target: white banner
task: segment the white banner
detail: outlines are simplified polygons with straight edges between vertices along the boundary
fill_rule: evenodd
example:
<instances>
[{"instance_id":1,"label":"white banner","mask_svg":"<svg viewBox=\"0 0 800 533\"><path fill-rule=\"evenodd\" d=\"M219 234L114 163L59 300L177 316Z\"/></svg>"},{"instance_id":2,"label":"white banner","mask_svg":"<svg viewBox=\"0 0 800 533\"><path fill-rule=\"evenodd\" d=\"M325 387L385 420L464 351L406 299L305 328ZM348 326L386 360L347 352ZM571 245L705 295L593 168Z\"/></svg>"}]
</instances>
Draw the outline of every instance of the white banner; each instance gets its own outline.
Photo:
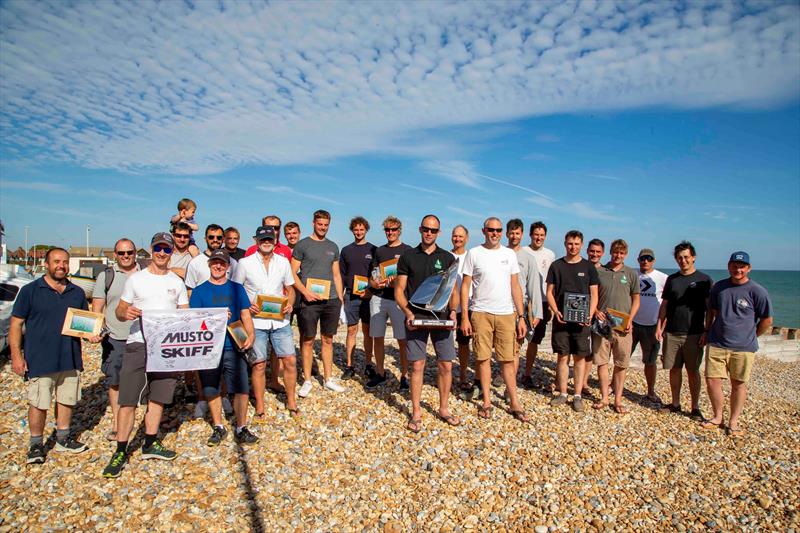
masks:
<instances>
[{"instance_id":1,"label":"white banner","mask_svg":"<svg viewBox=\"0 0 800 533\"><path fill-rule=\"evenodd\" d=\"M200 308L196 309L157 310L143 311L142 316L143 335L147 346L147 372L171 372L210 369L218 367L224 346L228 316L228 308Z\"/></svg>"}]
</instances>

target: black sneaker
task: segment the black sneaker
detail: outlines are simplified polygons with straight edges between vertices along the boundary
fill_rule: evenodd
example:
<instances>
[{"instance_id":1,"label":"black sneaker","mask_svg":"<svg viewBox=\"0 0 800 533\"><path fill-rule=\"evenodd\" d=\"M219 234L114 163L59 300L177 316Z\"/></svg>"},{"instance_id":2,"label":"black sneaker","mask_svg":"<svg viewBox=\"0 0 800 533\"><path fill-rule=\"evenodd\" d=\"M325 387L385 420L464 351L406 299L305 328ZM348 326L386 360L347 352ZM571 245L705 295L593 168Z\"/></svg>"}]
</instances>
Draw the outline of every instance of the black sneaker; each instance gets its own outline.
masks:
<instances>
[{"instance_id":1,"label":"black sneaker","mask_svg":"<svg viewBox=\"0 0 800 533\"><path fill-rule=\"evenodd\" d=\"M253 444L259 441L258 437L249 431L247 427L245 427L241 429L242 430L234 433L235 441L240 444Z\"/></svg>"},{"instance_id":2,"label":"black sneaker","mask_svg":"<svg viewBox=\"0 0 800 533\"><path fill-rule=\"evenodd\" d=\"M38 443L30 446L29 451L27 455L26 462L28 464L40 464L45 462L46 454L45 449L43 443Z\"/></svg>"},{"instance_id":3,"label":"black sneaker","mask_svg":"<svg viewBox=\"0 0 800 533\"><path fill-rule=\"evenodd\" d=\"M218 426L214 426L211 434L207 441L207 445L210 447L214 447L219 445L225 439L227 435L227 431L224 427Z\"/></svg>"},{"instance_id":4,"label":"black sneaker","mask_svg":"<svg viewBox=\"0 0 800 533\"><path fill-rule=\"evenodd\" d=\"M382 376L376 373L369 379L366 385L366 389L372 389L377 387L383 384L388 380L385 374Z\"/></svg>"},{"instance_id":5,"label":"black sneaker","mask_svg":"<svg viewBox=\"0 0 800 533\"><path fill-rule=\"evenodd\" d=\"M355 370L354 366L346 366L346 367L342 374L341 378L344 379L350 379L354 377L355 375Z\"/></svg>"},{"instance_id":6,"label":"black sneaker","mask_svg":"<svg viewBox=\"0 0 800 533\"><path fill-rule=\"evenodd\" d=\"M406 376L401 376L400 380L399 389L401 391L408 391L409 389L409 384L408 380Z\"/></svg>"},{"instance_id":7,"label":"black sneaker","mask_svg":"<svg viewBox=\"0 0 800 533\"><path fill-rule=\"evenodd\" d=\"M371 364L366 364L365 367L364 374L366 378L371 379L376 375L375 367Z\"/></svg>"},{"instance_id":8,"label":"black sneaker","mask_svg":"<svg viewBox=\"0 0 800 533\"><path fill-rule=\"evenodd\" d=\"M80 453L88 449L87 444L81 443L70 437L68 437L62 440L56 440L56 444L54 450L59 452Z\"/></svg>"},{"instance_id":9,"label":"black sneaker","mask_svg":"<svg viewBox=\"0 0 800 533\"><path fill-rule=\"evenodd\" d=\"M176 459L177 453L171 450L166 449L160 441L156 439L150 447L142 448L142 458L147 459L171 460Z\"/></svg>"},{"instance_id":10,"label":"black sneaker","mask_svg":"<svg viewBox=\"0 0 800 533\"><path fill-rule=\"evenodd\" d=\"M113 455L110 461L102 473L102 476L106 478L118 478L128 460L127 452L117 451Z\"/></svg>"},{"instance_id":11,"label":"black sneaker","mask_svg":"<svg viewBox=\"0 0 800 533\"><path fill-rule=\"evenodd\" d=\"M523 376L520 380L520 384L524 389L528 390L532 390L534 387L532 376Z\"/></svg>"}]
</instances>

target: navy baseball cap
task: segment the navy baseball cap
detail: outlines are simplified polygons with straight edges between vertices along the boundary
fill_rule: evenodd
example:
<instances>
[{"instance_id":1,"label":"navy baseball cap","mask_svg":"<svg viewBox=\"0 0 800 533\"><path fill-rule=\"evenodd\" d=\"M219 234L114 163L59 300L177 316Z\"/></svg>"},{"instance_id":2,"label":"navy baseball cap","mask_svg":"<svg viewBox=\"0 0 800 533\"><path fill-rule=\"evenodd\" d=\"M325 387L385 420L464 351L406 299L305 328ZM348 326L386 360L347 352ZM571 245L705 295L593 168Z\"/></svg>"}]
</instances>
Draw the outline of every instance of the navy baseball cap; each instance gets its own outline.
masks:
<instances>
[{"instance_id":1,"label":"navy baseball cap","mask_svg":"<svg viewBox=\"0 0 800 533\"><path fill-rule=\"evenodd\" d=\"M257 229L256 233L253 237L258 241L268 239L276 242L276 235L275 231L272 227L268 226L261 226Z\"/></svg>"},{"instance_id":2,"label":"navy baseball cap","mask_svg":"<svg viewBox=\"0 0 800 533\"><path fill-rule=\"evenodd\" d=\"M226 264L230 264L230 257L228 252L224 249L220 248L211 252L208 261L216 260L220 260L226 263Z\"/></svg>"},{"instance_id":3,"label":"navy baseball cap","mask_svg":"<svg viewBox=\"0 0 800 533\"><path fill-rule=\"evenodd\" d=\"M749 265L750 261L749 254L743 251L738 251L733 253L730 257L729 262L737 262L744 263Z\"/></svg>"},{"instance_id":4,"label":"navy baseball cap","mask_svg":"<svg viewBox=\"0 0 800 533\"><path fill-rule=\"evenodd\" d=\"M170 233L166 232L159 232L152 236L151 242L151 246L158 244L165 244L170 247L174 247L174 241L173 237Z\"/></svg>"}]
</instances>

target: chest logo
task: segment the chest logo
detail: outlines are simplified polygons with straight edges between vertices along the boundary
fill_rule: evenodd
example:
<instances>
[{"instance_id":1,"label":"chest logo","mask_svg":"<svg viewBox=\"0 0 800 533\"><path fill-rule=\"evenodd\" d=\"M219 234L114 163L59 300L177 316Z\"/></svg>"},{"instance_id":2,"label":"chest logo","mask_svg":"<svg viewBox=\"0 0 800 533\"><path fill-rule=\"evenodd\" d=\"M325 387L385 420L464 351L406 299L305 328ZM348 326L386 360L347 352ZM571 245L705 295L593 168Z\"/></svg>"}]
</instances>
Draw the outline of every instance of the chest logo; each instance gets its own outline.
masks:
<instances>
[{"instance_id":1,"label":"chest logo","mask_svg":"<svg viewBox=\"0 0 800 533\"><path fill-rule=\"evenodd\" d=\"M623 284L627 284L628 282L627 278L624 274L621 278L620 282Z\"/></svg>"},{"instance_id":2,"label":"chest logo","mask_svg":"<svg viewBox=\"0 0 800 533\"><path fill-rule=\"evenodd\" d=\"M750 304L749 303L746 299L742 298L738 298L736 301L736 305L739 309L744 310L746 310L750 308Z\"/></svg>"},{"instance_id":3,"label":"chest logo","mask_svg":"<svg viewBox=\"0 0 800 533\"><path fill-rule=\"evenodd\" d=\"M584 277L585 275L585 273L581 272L580 271L577 275L579 276L577 277Z\"/></svg>"},{"instance_id":4,"label":"chest logo","mask_svg":"<svg viewBox=\"0 0 800 533\"><path fill-rule=\"evenodd\" d=\"M434 264L434 267L437 271L442 269L442 264L440 260L438 259L437 259Z\"/></svg>"}]
</instances>

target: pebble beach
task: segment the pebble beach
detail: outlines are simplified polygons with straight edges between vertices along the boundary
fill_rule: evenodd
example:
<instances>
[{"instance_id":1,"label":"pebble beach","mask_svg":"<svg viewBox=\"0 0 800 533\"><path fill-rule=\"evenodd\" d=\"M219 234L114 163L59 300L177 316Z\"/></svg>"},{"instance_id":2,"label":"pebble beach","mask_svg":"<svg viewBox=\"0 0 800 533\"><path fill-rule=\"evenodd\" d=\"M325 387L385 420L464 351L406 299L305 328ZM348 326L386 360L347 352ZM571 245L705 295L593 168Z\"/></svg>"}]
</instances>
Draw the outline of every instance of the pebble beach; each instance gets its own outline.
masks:
<instances>
[{"instance_id":1,"label":"pebble beach","mask_svg":"<svg viewBox=\"0 0 800 533\"><path fill-rule=\"evenodd\" d=\"M96 345L84 344L83 398L72 421L79 440L89 445L89 451L75 455L50 451L44 465L24 465L27 441L25 384L2 358L2 416L0 431L0 531L276 531L574 531L800 531L800 363L757 358L743 419L744 437L734 440L720 430L705 430L687 416L659 412L656 405L644 401L645 382L640 368L631 368L626 384L627 415L619 416L609 409L576 413L567 407L548 407L555 357L541 352L534 376L539 388L519 392L532 423L524 425L507 414L502 387L493 387L494 412L491 421L477 418L477 402L451 398L451 409L464 423L453 429L436 418L435 364L429 359L423 393L423 430L416 435L406 430L408 398L397 390L397 378L378 390L365 390L362 378L343 382L349 390L339 395L316 385L310 398L298 400L302 416L290 419L280 397L267 393L267 424L251 427L261 440L255 446L239 447L230 436L217 448L208 448L209 422L190 418L194 407L181 402L185 390L179 386L175 406L166 410L162 431L165 445L180 453L175 462L143 461L140 454L143 430L131 441L135 452L120 478L107 480L100 475L115 446L104 439L111 423ZM389 370L398 378L396 343L386 347ZM663 400L670 398L666 372L659 371L657 391ZM344 334L336 336L335 359L342 361ZM710 406L703 388L701 409L710 416ZM363 354L357 349L356 362L363 369ZM597 379L590 380L593 395L597 397ZM683 409L690 405L684 383Z\"/></svg>"}]
</instances>

